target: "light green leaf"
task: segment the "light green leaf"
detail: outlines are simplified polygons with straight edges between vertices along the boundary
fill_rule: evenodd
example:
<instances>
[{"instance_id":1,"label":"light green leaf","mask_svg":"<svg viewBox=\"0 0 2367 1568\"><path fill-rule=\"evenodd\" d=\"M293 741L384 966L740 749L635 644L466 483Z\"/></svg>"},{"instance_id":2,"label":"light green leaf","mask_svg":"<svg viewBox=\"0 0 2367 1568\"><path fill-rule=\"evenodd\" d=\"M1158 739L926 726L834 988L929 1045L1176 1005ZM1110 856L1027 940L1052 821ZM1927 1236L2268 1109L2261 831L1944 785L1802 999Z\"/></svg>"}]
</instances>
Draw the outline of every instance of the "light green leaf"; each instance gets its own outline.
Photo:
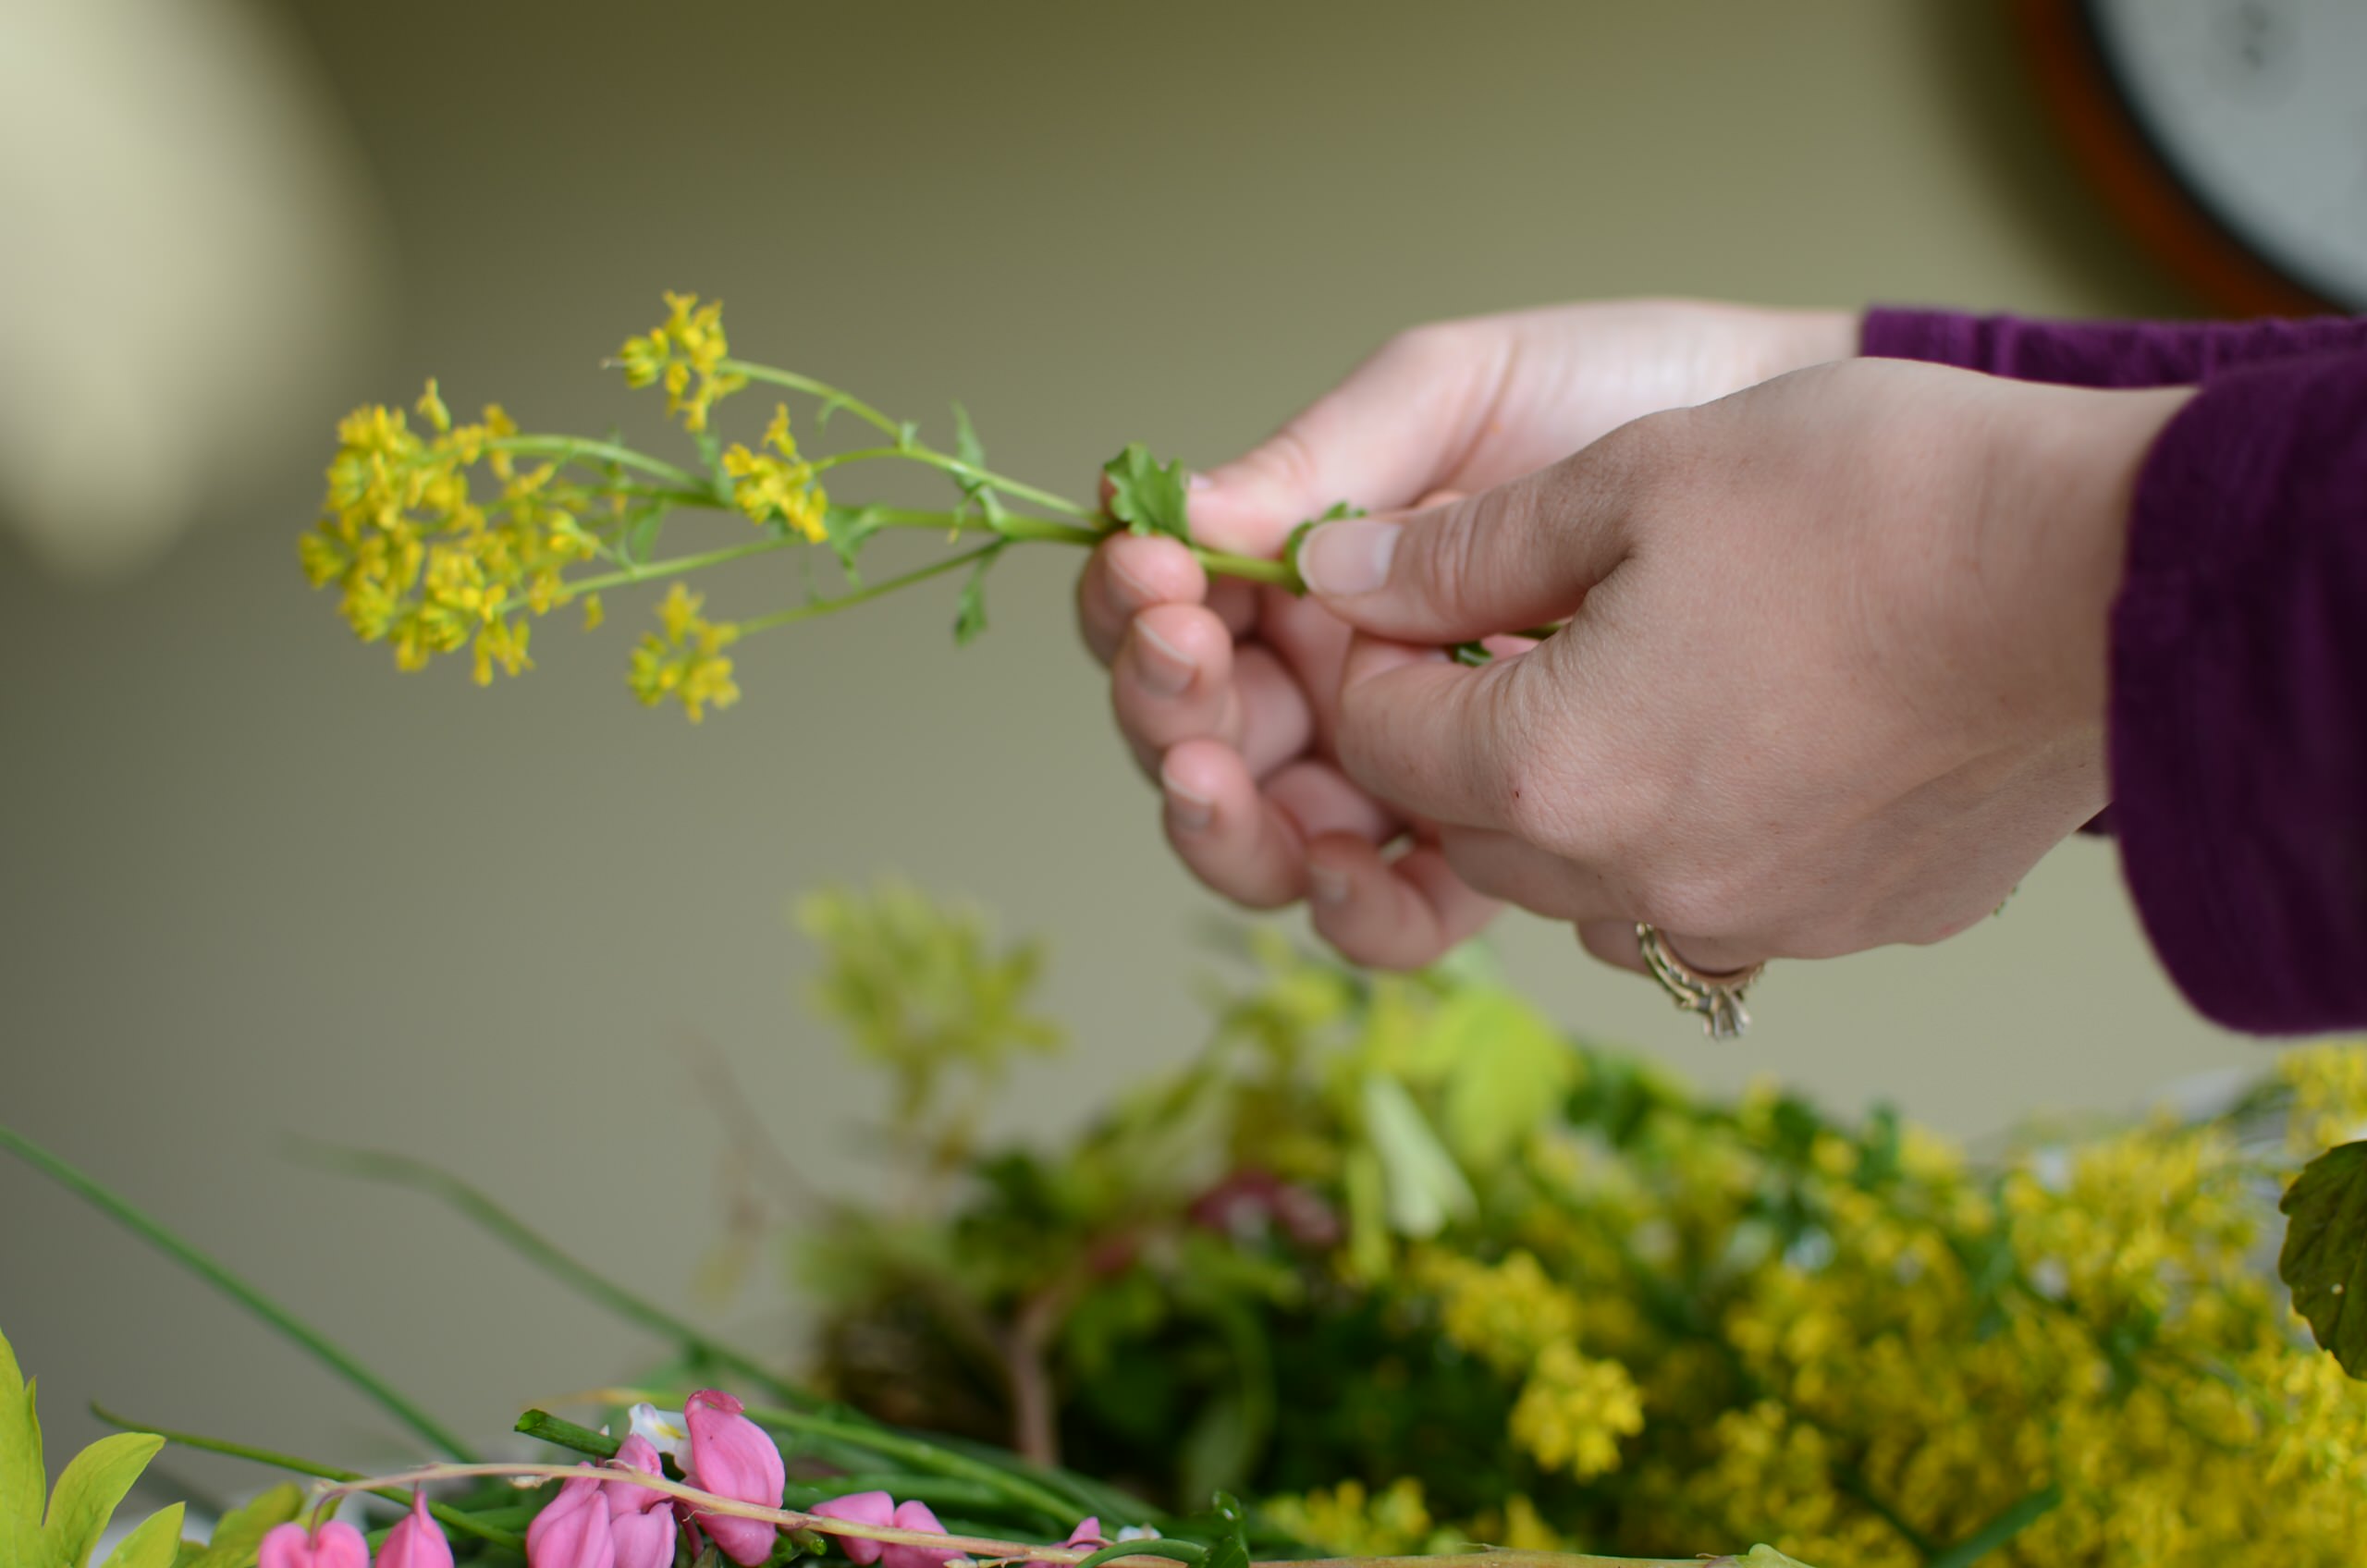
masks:
<instances>
[{"instance_id":1,"label":"light green leaf","mask_svg":"<svg viewBox=\"0 0 2367 1568\"><path fill-rule=\"evenodd\" d=\"M117 1546L102 1568L172 1568L178 1550L185 1504L175 1503L149 1516Z\"/></svg>"},{"instance_id":2,"label":"light green leaf","mask_svg":"<svg viewBox=\"0 0 2367 1568\"><path fill-rule=\"evenodd\" d=\"M1451 1220L1467 1218L1477 1211L1477 1202L1468 1182L1402 1084L1382 1074L1368 1074L1362 1083L1362 1096L1367 1133L1386 1178L1389 1223L1398 1233L1418 1239L1436 1235Z\"/></svg>"},{"instance_id":3,"label":"light green leaf","mask_svg":"<svg viewBox=\"0 0 2367 1568\"><path fill-rule=\"evenodd\" d=\"M1447 1144L1467 1167L1486 1166L1499 1161L1542 1121L1556 1116L1579 1068L1576 1056L1555 1030L1520 998L1509 992L1475 989L1453 994L1442 1004L1431 1026L1429 1044L1445 1048L1453 1063L1444 1086L1441 1115Z\"/></svg>"},{"instance_id":4,"label":"light green leaf","mask_svg":"<svg viewBox=\"0 0 2367 1568\"><path fill-rule=\"evenodd\" d=\"M8 1341L0 1334L0 1563L31 1563L39 1550L46 1483L35 1388L24 1378Z\"/></svg>"},{"instance_id":5,"label":"light green leaf","mask_svg":"<svg viewBox=\"0 0 2367 1568\"><path fill-rule=\"evenodd\" d=\"M1138 534L1160 533L1190 543L1185 486L1180 460L1159 465L1140 443L1131 443L1103 468L1111 484L1109 514Z\"/></svg>"},{"instance_id":6,"label":"light green leaf","mask_svg":"<svg viewBox=\"0 0 2367 1568\"><path fill-rule=\"evenodd\" d=\"M980 557L966 578L958 601L954 634L957 645L965 645L985 631L987 625L984 592L985 578L1000 553L999 545Z\"/></svg>"},{"instance_id":7,"label":"light green leaf","mask_svg":"<svg viewBox=\"0 0 2367 1568\"><path fill-rule=\"evenodd\" d=\"M185 1549L175 1568L253 1568L262 1538L274 1526L293 1520L303 1507L304 1494L297 1485L287 1484L269 1489L243 1506L224 1515L215 1527L210 1543L192 1551Z\"/></svg>"},{"instance_id":8,"label":"light green leaf","mask_svg":"<svg viewBox=\"0 0 2367 1568\"><path fill-rule=\"evenodd\" d=\"M1352 1149L1343 1162L1343 1179L1348 1214L1349 1237L1346 1256L1353 1277L1371 1283L1384 1279L1390 1270L1391 1257L1386 1218L1386 1180L1378 1158L1369 1148Z\"/></svg>"},{"instance_id":9,"label":"light green leaf","mask_svg":"<svg viewBox=\"0 0 2367 1568\"><path fill-rule=\"evenodd\" d=\"M2280 1208L2288 1218L2288 1229L2279 1256L2279 1276L2291 1291L2294 1307L2310 1322L2315 1339L2354 1378L2367 1378L2367 1142L2353 1142L2327 1150L2308 1164L2281 1200Z\"/></svg>"},{"instance_id":10,"label":"light green leaf","mask_svg":"<svg viewBox=\"0 0 2367 1568\"><path fill-rule=\"evenodd\" d=\"M967 475L956 475L956 481L966 499L977 505L990 528L1001 532L1007 514L998 496L983 480ZM957 401L952 406L956 425L956 454L960 460L972 468L983 470L986 466L987 455L964 407Z\"/></svg>"},{"instance_id":11,"label":"light green leaf","mask_svg":"<svg viewBox=\"0 0 2367 1568\"><path fill-rule=\"evenodd\" d=\"M61 1473L49 1505L43 1549L49 1568L84 1568L116 1509L166 1440L147 1433L125 1432L103 1438L83 1450Z\"/></svg>"}]
</instances>

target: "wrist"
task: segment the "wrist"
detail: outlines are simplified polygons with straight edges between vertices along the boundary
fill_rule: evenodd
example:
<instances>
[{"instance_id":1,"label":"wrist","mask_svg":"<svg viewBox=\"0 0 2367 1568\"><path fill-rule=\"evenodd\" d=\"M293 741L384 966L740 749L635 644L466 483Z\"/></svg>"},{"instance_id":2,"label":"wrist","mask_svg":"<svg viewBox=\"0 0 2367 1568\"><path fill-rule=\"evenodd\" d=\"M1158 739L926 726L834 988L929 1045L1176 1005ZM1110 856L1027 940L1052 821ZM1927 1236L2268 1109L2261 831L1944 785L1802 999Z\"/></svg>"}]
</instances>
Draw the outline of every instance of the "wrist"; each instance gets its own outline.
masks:
<instances>
[{"instance_id":1,"label":"wrist","mask_svg":"<svg viewBox=\"0 0 2367 1568\"><path fill-rule=\"evenodd\" d=\"M2019 454L2008 470L2019 482L1999 486L2000 497L2015 515L1999 518L1993 533L2017 561L2000 581L2023 583L2025 596L2046 619L2031 646L2047 651L2057 711L2076 723L2103 729L2109 698L2109 616L2125 573L2130 524L2139 477L2163 431L2196 389L2183 386L2129 392L2049 388L2041 398L2024 400L2014 444Z\"/></svg>"}]
</instances>

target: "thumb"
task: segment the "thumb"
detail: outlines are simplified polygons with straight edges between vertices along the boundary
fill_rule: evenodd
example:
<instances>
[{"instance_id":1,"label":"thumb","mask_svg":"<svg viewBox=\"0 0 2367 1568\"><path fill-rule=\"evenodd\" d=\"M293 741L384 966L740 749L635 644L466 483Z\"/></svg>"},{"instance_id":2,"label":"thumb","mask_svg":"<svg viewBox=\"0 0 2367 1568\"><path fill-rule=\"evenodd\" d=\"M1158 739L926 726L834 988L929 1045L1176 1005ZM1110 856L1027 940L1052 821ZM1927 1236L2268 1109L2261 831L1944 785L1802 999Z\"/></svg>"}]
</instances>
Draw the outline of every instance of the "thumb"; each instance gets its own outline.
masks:
<instances>
[{"instance_id":1,"label":"thumb","mask_svg":"<svg viewBox=\"0 0 2367 1568\"><path fill-rule=\"evenodd\" d=\"M1476 320L1418 328L1396 337L1254 450L1199 477L1188 496L1195 538L1214 547L1261 556L1276 554L1296 526L1341 503L1368 510L1403 509L1452 479L1453 471L1482 436L1503 361L1500 327Z\"/></svg>"},{"instance_id":2,"label":"thumb","mask_svg":"<svg viewBox=\"0 0 2367 1568\"><path fill-rule=\"evenodd\" d=\"M1296 563L1310 593L1336 615L1362 631L1399 642L1434 646L1525 630L1568 616L1626 554L1625 490L1589 471L1584 454L1488 492L1398 518L1377 517L1328 522L1310 532L1300 547Z\"/></svg>"}]
</instances>

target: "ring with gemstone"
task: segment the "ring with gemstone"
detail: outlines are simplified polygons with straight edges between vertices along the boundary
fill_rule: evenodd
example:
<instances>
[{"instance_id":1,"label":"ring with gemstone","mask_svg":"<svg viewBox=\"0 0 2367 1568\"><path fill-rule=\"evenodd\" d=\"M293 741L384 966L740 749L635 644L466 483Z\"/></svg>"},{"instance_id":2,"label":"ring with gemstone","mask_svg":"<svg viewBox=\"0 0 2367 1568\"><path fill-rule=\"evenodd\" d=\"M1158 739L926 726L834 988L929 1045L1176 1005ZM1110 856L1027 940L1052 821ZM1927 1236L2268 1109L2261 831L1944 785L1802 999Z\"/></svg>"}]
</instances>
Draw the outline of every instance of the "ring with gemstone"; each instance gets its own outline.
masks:
<instances>
[{"instance_id":1,"label":"ring with gemstone","mask_svg":"<svg viewBox=\"0 0 2367 1568\"><path fill-rule=\"evenodd\" d=\"M1681 1011L1703 1014L1706 1035L1712 1039L1740 1038L1748 1029L1751 1018L1743 1004L1746 991L1764 973L1764 962L1723 974L1697 970L1675 954L1656 926L1639 922L1636 928L1640 952L1647 967Z\"/></svg>"}]
</instances>

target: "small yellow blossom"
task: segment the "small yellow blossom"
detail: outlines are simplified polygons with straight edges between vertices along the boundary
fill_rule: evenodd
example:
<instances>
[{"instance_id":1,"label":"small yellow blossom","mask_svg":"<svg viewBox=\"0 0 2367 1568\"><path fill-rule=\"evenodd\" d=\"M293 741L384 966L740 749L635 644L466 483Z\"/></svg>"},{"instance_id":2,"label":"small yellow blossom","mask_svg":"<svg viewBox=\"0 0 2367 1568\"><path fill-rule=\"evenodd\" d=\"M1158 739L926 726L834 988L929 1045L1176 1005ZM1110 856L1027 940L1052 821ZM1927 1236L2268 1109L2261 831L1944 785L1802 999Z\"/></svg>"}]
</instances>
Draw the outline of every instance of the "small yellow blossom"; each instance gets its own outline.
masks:
<instances>
[{"instance_id":1,"label":"small yellow blossom","mask_svg":"<svg viewBox=\"0 0 2367 1568\"><path fill-rule=\"evenodd\" d=\"M785 405L779 405L762 440L778 455L767 456L736 442L721 455L723 470L734 480L733 500L753 521L761 522L777 516L813 544L827 539L827 494L814 483L812 466L799 457Z\"/></svg>"},{"instance_id":2,"label":"small yellow blossom","mask_svg":"<svg viewBox=\"0 0 2367 1568\"><path fill-rule=\"evenodd\" d=\"M1369 1495L1364 1484L1352 1478L1328 1488L1317 1488L1295 1498L1269 1499L1264 1510L1276 1525L1291 1534L1343 1556L1379 1557L1421 1554L1433 1547L1434 1525L1420 1480L1410 1476L1398 1478L1378 1495Z\"/></svg>"},{"instance_id":3,"label":"small yellow blossom","mask_svg":"<svg viewBox=\"0 0 2367 1568\"><path fill-rule=\"evenodd\" d=\"M668 292L663 296L670 310L668 319L647 334L627 339L617 357L630 386L637 387L663 384L668 397L668 414L681 416L686 430L705 431L713 403L747 385L743 376L719 371L730 351L721 321L721 301L699 305L697 296Z\"/></svg>"},{"instance_id":4,"label":"small yellow blossom","mask_svg":"<svg viewBox=\"0 0 2367 1568\"><path fill-rule=\"evenodd\" d=\"M1424 1253L1415 1261L1416 1279L1439 1295L1441 1329L1448 1340L1465 1351L1484 1359L1508 1377L1524 1372L1547 1346L1574 1338L1580 1319L1577 1298L1546 1277L1534 1254L1518 1249L1492 1266L1435 1249Z\"/></svg>"},{"instance_id":5,"label":"small yellow blossom","mask_svg":"<svg viewBox=\"0 0 2367 1568\"><path fill-rule=\"evenodd\" d=\"M594 593L583 596L583 629L587 631L597 630L605 621L605 607L600 594Z\"/></svg>"},{"instance_id":6,"label":"small yellow blossom","mask_svg":"<svg viewBox=\"0 0 2367 1568\"><path fill-rule=\"evenodd\" d=\"M435 378L430 377L426 382L424 390L415 406L418 411L432 423L438 433L449 433L452 429L452 422L448 410L441 398Z\"/></svg>"},{"instance_id":7,"label":"small yellow blossom","mask_svg":"<svg viewBox=\"0 0 2367 1568\"><path fill-rule=\"evenodd\" d=\"M1645 1418L1640 1395L1626 1367L1618 1362L1587 1357L1566 1340L1548 1346L1539 1356L1512 1413L1510 1435L1548 1471L1563 1471L1582 1480L1617 1469L1620 1463L1618 1439L1642 1431Z\"/></svg>"},{"instance_id":8,"label":"small yellow blossom","mask_svg":"<svg viewBox=\"0 0 2367 1568\"><path fill-rule=\"evenodd\" d=\"M707 707L725 708L738 701L740 692L732 680L732 661L721 653L738 638L737 625L711 623L702 616L703 595L692 594L678 581L658 608L663 632L646 633L633 653L628 685L644 704L654 706L670 698L681 703L692 723L701 722Z\"/></svg>"}]
</instances>

